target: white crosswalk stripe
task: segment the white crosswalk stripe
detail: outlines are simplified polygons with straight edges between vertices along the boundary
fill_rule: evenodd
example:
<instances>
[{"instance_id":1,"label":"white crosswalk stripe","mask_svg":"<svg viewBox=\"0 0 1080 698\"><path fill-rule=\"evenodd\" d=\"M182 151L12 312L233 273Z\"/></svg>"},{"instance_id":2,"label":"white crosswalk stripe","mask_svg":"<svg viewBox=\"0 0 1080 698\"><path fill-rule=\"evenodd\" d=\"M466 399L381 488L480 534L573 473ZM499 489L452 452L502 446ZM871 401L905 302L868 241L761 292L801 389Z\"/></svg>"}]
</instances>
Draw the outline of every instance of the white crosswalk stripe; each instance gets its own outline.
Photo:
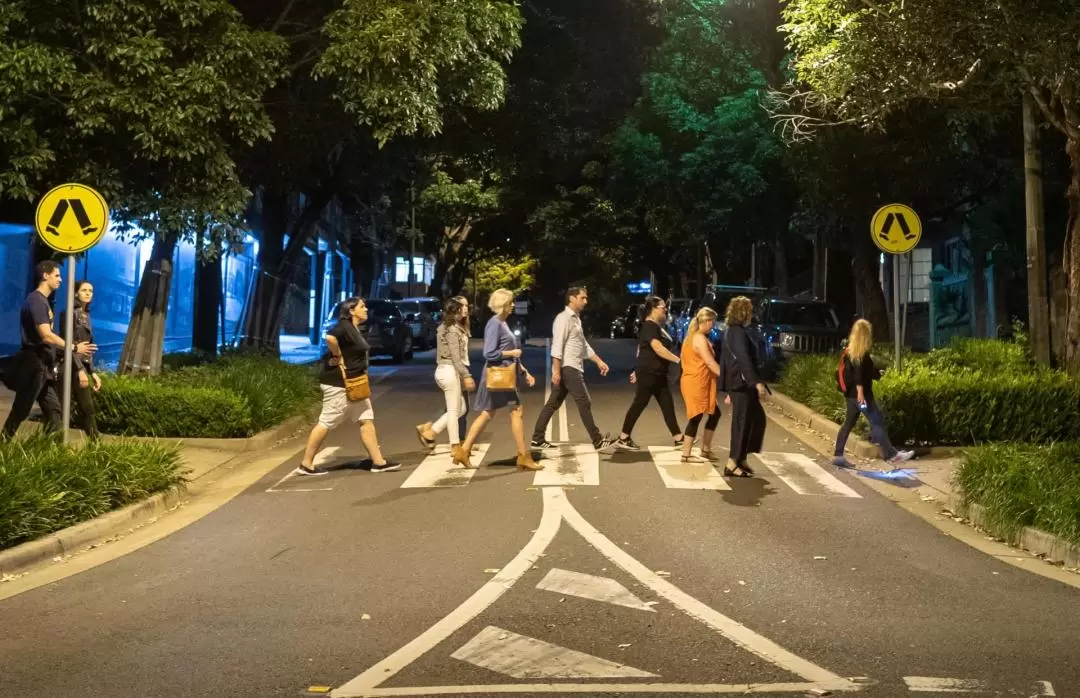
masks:
<instances>
[{"instance_id":1,"label":"white crosswalk stripe","mask_svg":"<svg viewBox=\"0 0 1080 698\"><path fill-rule=\"evenodd\" d=\"M685 464L681 462L682 450L674 450L670 447L650 446L649 450L653 462L667 489L730 490L730 486L712 464L708 462L697 464ZM695 447L693 453L699 456L699 452Z\"/></svg>"},{"instance_id":2,"label":"white crosswalk stripe","mask_svg":"<svg viewBox=\"0 0 1080 698\"><path fill-rule=\"evenodd\" d=\"M761 453L756 456L757 460L764 465L799 495L836 496L855 498L862 498L858 493L805 455L794 453Z\"/></svg>"},{"instance_id":3,"label":"white crosswalk stripe","mask_svg":"<svg viewBox=\"0 0 1080 698\"><path fill-rule=\"evenodd\" d=\"M533 486L598 486L600 482L600 472L599 453L590 444L567 444L543 450L541 463L546 467L535 473Z\"/></svg>"},{"instance_id":4,"label":"white crosswalk stripe","mask_svg":"<svg viewBox=\"0 0 1080 698\"><path fill-rule=\"evenodd\" d=\"M438 445L410 475L401 488L434 488L463 487L469 484L476 472L476 468L465 468L452 462L449 445ZM481 463L486 455L490 444L478 444L470 459L473 465Z\"/></svg>"}]
</instances>

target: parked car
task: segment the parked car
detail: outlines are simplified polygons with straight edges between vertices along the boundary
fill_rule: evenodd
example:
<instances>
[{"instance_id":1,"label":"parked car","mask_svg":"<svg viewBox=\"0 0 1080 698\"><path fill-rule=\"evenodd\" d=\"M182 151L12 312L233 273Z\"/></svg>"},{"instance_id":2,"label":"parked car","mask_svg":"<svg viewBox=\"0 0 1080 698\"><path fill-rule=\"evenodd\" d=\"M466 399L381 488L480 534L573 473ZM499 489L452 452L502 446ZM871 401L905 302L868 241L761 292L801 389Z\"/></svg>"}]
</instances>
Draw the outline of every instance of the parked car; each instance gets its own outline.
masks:
<instances>
[{"instance_id":1,"label":"parked car","mask_svg":"<svg viewBox=\"0 0 1080 698\"><path fill-rule=\"evenodd\" d=\"M612 321L610 329L610 338L614 339L621 338L633 338L637 337L643 318L643 304L630 304L624 313Z\"/></svg>"},{"instance_id":2,"label":"parked car","mask_svg":"<svg viewBox=\"0 0 1080 698\"><path fill-rule=\"evenodd\" d=\"M367 299L368 321L360 328L371 348L370 357L390 356L396 364L413 358L413 342L412 331L406 323L400 310L394 302L387 300ZM324 323L320 348L324 355L328 350L324 336L338 321L340 304L338 304Z\"/></svg>"},{"instance_id":3,"label":"parked car","mask_svg":"<svg viewBox=\"0 0 1080 698\"><path fill-rule=\"evenodd\" d=\"M833 354L839 352L846 333L832 304L823 301L785 298L769 298L760 302L756 310L754 330L762 363L769 374L775 375L788 359L793 356L805 354Z\"/></svg>"},{"instance_id":4,"label":"parked car","mask_svg":"<svg viewBox=\"0 0 1080 698\"><path fill-rule=\"evenodd\" d=\"M436 342L436 334L441 315L442 304L440 300L432 297L418 297L416 298L407 298L396 302L403 315L405 322L411 330L414 346L422 350L433 348Z\"/></svg>"},{"instance_id":5,"label":"parked car","mask_svg":"<svg viewBox=\"0 0 1080 698\"><path fill-rule=\"evenodd\" d=\"M696 308L696 304L691 298L669 298L667 301L668 312L666 329L675 341L676 346L681 345L681 340L678 335L678 325L681 318L688 315L692 308Z\"/></svg>"},{"instance_id":6,"label":"parked car","mask_svg":"<svg viewBox=\"0 0 1080 698\"><path fill-rule=\"evenodd\" d=\"M761 287L717 284L708 286L705 293L700 301L688 305L683 313L675 320L675 332L671 334L677 345L681 346L686 336L690 322L701 307L710 307L718 314L713 329L710 333L710 338L715 344L720 341L725 327L724 318L727 307L731 300L739 296L745 296L756 302L762 298L767 290Z\"/></svg>"}]
</instances>

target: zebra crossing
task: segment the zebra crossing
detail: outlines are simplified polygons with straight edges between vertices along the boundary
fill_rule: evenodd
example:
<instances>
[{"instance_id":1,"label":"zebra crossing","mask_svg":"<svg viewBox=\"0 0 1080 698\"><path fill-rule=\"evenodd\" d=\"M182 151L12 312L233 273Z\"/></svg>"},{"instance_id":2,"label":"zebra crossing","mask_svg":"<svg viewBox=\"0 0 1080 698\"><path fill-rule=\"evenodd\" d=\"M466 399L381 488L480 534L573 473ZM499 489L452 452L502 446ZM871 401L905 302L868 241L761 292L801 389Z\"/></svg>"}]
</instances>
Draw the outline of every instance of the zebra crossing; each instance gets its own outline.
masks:
<instances>
[{"instance_id":1,"label":"zebra crossing","mask_svg":"<svg viewBox=\"0 0 1080 698\"><path fill-rule=\"evenodd\" d=\"M851 498L861 498L860 494L824 467L802 453L769 452L751 456L751 465L756 466L760 476L768 471L797 495ZM543 450L540 454L545 469L533 473L532 487L597 487L601 485L601 455L589 444L566 444ZM722 476L722 463L681 463L681 449L652 446L646 452L657 473L658 480L666 489L727 491L732 489L731 480ZM431 452L399 487L406 489L466 488L479 470L463 468L452 463L448 446L441 445ZM477 444L471 459L474 465L484 467L490 444ZM624 463L605 465L608 473L613 469L629 467Z\"/></svg>"}]
</instances>

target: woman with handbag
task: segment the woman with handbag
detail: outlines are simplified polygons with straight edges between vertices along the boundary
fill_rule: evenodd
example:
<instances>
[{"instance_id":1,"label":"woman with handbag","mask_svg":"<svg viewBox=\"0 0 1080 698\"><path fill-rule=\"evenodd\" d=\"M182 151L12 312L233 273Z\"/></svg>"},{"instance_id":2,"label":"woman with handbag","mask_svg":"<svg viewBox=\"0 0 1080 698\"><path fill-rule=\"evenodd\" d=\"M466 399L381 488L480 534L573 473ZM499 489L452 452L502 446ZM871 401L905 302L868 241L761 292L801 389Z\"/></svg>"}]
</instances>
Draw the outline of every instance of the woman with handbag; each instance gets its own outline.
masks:
<instances>
[{"instance_id":1,"label":"woman with handbag","mask_svg":"<svg viewBox=\"0 0 1080 698\"><path fill-rule=\"evenodd\" d=\"M766 418L760 401L769 392L766 384L759 378L757 353L746 331L746 326L751 323L753 315L752 301L743 295L731 300L726 310L726 328L723 340L723 355L721 364L720 389L727 392L732 406L731 442L729 452L729 463L724 470L724 476L752 477L754 472L746 462L748 453L760 453L763 443Z\"/></svg>"},{"instance_id":2,"label":"woman with handbag","mask_svg":"<svg viewBox=\"0 0 1080 698\"><path fill-rule=\"evenodd\" d=\"M311 431L301 464L293 473L300 476L323 475L329 471L313 467L314 458L330 431L347 422L359 422L361 440L372 461L371 472L383 472L399 470L400 464L390 462L383 457L377 440L368 374L370 347L358 327L368 320L367 304L360 298L353 296L339 305L339 321L326 335L328 354L324 356L319 381L323 395L322 410L318 423Z\"/></svg>"},{"instance_id":3,"label":"woman with handbag","mask_svg":"<svg viewBox=\"0 0 1080 698\"><path fill-rule=\"evenodd\" d=\"M527 449L525 440L523 407L518 390L518 377L524 376L527 386L533 388L536 379L525 369L520 360L522 351L516 337L507 324L506 320L514 310L514 294L505 289L498 289L491 294L488 304L489 308L494 314L485 327L484 340L484 351L485 367L474 400L473 409L480 412L472 424L464 443L452 452L453 462L467 468L474 468L469 459L473 445L481 432L497 410L506 407L511 407L510 424L517 451L516 466L521 470L541 470L544 466L537 464Z\"/></svg>"},{"instance_id":4,"label":"woman with handbag","mask_svg":"<svg viewBox=\"0 0 1080 698\"><path fill-rule=\"evenodd\" d=\"M416 427L419 440L423 446L429 449L434 448L437 435L444 431L448 432L451 451L459 446L464 427L465 416L468 410L464 393L476 391L476 384L469 371L468 343L469 339L469 303L463 296L455 296L447 301L443 309L443 318L436 333L437 361L435 380L445 397L446 411L433 423L429 422Z\"/></svg>"}]
</instances>

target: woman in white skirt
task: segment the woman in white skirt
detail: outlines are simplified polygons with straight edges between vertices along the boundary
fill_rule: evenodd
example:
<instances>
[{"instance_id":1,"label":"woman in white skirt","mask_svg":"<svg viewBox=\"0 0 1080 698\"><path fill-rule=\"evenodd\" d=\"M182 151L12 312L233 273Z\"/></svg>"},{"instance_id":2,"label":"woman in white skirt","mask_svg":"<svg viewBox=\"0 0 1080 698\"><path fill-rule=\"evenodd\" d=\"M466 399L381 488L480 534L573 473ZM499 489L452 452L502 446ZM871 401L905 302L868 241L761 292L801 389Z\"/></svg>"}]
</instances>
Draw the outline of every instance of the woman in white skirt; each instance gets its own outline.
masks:
<instances>
[{"instance_id":1,"label":"woman in white skirt","mask_svg":"<svg viewBox=\"0 0 1080 698\"><path fill-rule=\"evenodd\" d=\"M476 390L476 384L469 371L469 357L468 353L470 308L467 299L462 296L456 296L445 302L442 321L437 331L437 365L435 373L435 382L444 394L446 410L435 422L418 425L416 429L421 444L428 449L434 448L437 436L446 430L452 451L460 445L468 408L464 394Z\"/></svg>"},{"instance_id":2,"label":"woman in white skirt","mask_svg":"<svg viewBox=\"0 0 1080 698\"><path fill-rule=\"evenodd\" d=\"M339 322L325 335L329 351L323 358L319 381L323 396L322 409L318 423L311 431L301 464L293 473L301 476L322 475L328 472L312 464L329 431L345 423L359 423L361 440L372 461L372 473L400 470L400 464L390 462L383 457L378 442L371 399L349 401L345 385L345 376L352 380L368 372L370 347L358 328L368 319L367 305L360 297L346 299L339 307Z\"/></svg>"}]
</instances>

